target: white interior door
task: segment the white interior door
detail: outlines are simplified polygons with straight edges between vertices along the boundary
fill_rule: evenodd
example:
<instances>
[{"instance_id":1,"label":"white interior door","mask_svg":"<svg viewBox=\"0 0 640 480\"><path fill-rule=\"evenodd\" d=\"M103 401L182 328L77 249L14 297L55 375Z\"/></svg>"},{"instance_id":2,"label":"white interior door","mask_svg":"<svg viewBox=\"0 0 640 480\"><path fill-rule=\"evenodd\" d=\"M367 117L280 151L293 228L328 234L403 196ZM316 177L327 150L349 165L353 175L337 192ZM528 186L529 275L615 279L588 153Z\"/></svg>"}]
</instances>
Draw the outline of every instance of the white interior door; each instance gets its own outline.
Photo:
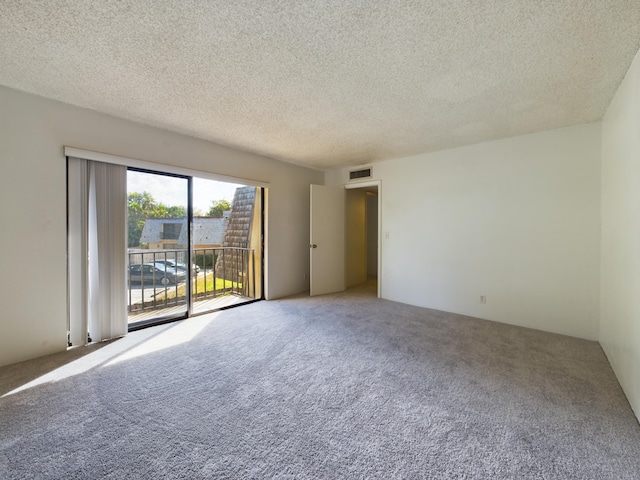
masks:
<instances>
[{"instance_id":1,"label":"white interior door","mask_svg":"<svg viewBox=\"0 0 640 480\"><path fill-rule=\"evenodd\" d=\"M345 192L344 187L311 185L310 196L310 295L315 296L345 290Z\"/></svg>"}]
</instances>

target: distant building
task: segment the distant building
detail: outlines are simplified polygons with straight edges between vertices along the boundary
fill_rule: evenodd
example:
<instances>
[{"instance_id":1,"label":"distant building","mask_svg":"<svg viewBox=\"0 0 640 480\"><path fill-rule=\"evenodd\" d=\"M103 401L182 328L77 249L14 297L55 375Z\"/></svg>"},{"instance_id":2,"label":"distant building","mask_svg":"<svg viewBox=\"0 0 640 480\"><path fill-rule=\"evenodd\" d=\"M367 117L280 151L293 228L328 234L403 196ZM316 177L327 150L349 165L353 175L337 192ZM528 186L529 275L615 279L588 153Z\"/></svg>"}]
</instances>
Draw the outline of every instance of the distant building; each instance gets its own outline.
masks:
<instances>
[{"instance_id":1,"label":"distant building","mask_svg":"<svg viewBox=\"0 0 640 480\"><path fill-rule=\"evenodd\" d=\"M180 218L156 218L146 219L140 238L140 244L147 244L149 249L174 249L187 248L187 222L185 217ZM226 226L228 222L230 211L225 211L222 218L200 217L193 217L193 245L195 249L218 247L222 246Z\"/></svg>"}]
</instances>

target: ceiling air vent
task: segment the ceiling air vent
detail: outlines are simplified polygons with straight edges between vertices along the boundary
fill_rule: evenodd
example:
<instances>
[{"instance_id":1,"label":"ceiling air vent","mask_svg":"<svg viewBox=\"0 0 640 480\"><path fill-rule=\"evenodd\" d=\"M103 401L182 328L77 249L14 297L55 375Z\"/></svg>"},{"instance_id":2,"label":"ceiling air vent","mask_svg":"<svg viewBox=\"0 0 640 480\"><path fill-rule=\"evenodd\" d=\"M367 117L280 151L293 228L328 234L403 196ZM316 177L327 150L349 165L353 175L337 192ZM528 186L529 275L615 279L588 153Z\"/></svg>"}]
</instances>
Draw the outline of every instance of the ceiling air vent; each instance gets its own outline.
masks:
<instances>
[{"instance_id":1,"label":"ceiling air vent","mask_svg":"<svg viewBox=\"0 0 640 480\"><path fill-rule=\"evenodd\" d=\"M353 180L367 178L371 178L372 176L372 169L373 168L370 167L366 168L357 170L349 171L349 180Z\"/></svg>"}]
</instances>

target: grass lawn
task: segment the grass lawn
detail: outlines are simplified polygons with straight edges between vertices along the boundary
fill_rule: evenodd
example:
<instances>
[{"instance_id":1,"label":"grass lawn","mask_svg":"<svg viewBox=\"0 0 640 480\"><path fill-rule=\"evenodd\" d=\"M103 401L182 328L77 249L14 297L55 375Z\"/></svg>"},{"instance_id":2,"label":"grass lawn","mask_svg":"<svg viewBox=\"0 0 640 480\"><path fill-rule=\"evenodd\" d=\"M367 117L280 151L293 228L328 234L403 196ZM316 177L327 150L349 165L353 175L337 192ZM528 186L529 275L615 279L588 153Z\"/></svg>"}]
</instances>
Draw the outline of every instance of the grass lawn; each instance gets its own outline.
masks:
<instances>
[{"instance_id":1,"label":"grass lawn","mask_svg":"<svg viewBox=\"0 0 640 480\"><path fill-rule=\"evenodd\" d=\"M206 275L198 275L194 286L193 287L193 295L200 294L205 292L210 293L214 291L214 280L215 282L215 291L220 292L221 295L225 289L232 289L237 290L242 288L242 283L234 282L217 277L213 279L213 272ZM183 299L186 295L186 284L182 284L177 287L179 288L172 287L156 296L156 300L172 299L177 297Z\"/></svg>"}]
</instances>

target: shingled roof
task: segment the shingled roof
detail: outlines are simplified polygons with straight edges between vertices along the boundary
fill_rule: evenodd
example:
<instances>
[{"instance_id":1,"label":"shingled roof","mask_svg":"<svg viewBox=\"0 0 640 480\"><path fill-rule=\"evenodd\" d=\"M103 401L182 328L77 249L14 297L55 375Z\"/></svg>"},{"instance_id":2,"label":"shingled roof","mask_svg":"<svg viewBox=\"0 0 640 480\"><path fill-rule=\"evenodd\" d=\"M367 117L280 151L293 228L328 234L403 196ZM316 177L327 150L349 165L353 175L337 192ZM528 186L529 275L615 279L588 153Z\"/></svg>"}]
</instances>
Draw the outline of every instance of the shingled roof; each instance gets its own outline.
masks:
<instances>
[{"instance_id":1,"label":"shingled roof","mask_svg":"<svg viewBox=\"0 0 640 480\"><path fill-rule=\"evenodd\" d=\"M248 186L237 188L235 192L231 210L222 243L223 247L231 247L248 248L251 236L251 227L253 218L256 196L256 187ZM217 266L218 271L222 272L231 271L238 268L238 261L237 252L228 252L228 251L218 257Z\"/></svg>"},{"instance_id":2,"label":"shingled roof","mask_svg":"<svg viewBox=\"0 0 640 480\"><path fill-rule=\"evenodd\" d=\"M229 212L225 212L222 218L200 217L194 217L193 224L193 245L222 245L226 226L229 216ZM156 218L146 219L140 239L140 243L156 243L162 240L163 224L182 224L183 228L181 229L176 243L187 246L187 237L186 220L183 216L182 218Z\"/></svg>"},{"instance_id":3,"label":"shingled roof","mask_svg":"<svg viewBox=\"0 0 640 480\"><path fill-rule=\"evenodd\" d=\"M198 217L194 217L193 228L193 245L221 245L223 241L226 226L228 222L229 212L225 212L224 218Z\"/></svg>"}]
</instances>

